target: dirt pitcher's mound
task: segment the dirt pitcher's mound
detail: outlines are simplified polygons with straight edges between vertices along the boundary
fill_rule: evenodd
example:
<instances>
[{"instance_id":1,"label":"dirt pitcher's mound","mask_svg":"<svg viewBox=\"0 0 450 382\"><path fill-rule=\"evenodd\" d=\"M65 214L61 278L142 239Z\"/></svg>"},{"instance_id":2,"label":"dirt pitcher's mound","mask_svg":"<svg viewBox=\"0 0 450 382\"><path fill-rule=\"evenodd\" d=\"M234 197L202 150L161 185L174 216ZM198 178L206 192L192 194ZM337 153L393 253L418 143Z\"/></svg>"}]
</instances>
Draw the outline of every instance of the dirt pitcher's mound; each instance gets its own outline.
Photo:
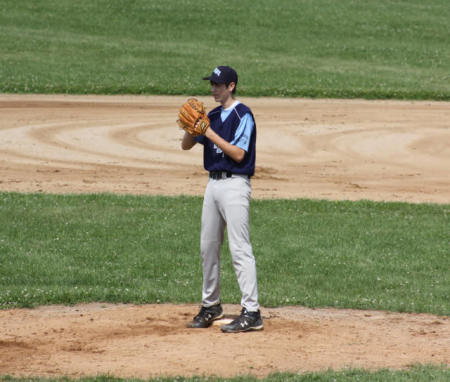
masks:
<instances>
[{"instance_id":1,"label":"dirt pitcher's mound","mask_svg":"<svg viewBox=\"0 0 450 382\"><path fill-rule=\"evenodd\" d=\"M218 324L206 329L187 329L186 324L197 312L198 307L191 305L145 305L141 306L100 304L90 304L71 307L49 306L31 310L18 310L0 311L0 374L19 376L92 376L100 374L110 374L115 376L145 378L164 375L216 375L226 377L245 374L265 376L276 371L304 372L330 368L337 369L350 367L379 368L404 368L416 363L450 364L450 318L423 314L403 314L374 311L363 311L290 307L262 310L265 330L258 332L223 335ZM225 305L224 309L229 318L239 314L239 305Z\"/></svg>"}]
</instances>

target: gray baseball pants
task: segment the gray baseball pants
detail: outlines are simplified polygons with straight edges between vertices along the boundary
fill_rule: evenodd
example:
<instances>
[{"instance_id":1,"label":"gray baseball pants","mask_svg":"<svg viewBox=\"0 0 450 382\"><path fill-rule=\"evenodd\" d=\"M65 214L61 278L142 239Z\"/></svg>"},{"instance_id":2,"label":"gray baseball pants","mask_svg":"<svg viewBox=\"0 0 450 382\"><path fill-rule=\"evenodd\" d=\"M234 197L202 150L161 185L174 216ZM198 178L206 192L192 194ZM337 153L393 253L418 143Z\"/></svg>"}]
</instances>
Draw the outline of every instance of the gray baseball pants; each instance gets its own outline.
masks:
<instances>
[{"instance_id":1,"label":"gray baseball pants","mask_svg":"<svg viewBox=\"0 0 450 382\"><path fill-rule=\"evenodd\" d=\"M257 283L256 265L250 241L249 224L249 212L251 192L250 178L234 174L231 178L216 179L209 179L204 196L202 215L201 242L201 252L203 264L203 278L202 305L206 307L214 305L220 302L220 254L223 241L225 228L227 228L229 247L235 272L242 296L240 304L249 311L255 311L259 310Z\"/></svg>"}]
</instances>

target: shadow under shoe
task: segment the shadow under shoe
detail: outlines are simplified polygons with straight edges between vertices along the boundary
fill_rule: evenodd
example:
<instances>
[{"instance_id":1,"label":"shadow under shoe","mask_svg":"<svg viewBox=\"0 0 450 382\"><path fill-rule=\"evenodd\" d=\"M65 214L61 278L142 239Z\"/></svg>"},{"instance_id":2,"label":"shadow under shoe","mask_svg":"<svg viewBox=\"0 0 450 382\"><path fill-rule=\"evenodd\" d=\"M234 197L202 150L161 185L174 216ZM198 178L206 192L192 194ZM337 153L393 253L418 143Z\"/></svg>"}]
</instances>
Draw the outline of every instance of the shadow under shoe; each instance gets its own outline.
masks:
<instances>
[{"instance_id":1,"label":"shadow under shoe","mask_svg":"<svg viewBox=\"0 0 450 382\"><path fill-rule=\"evenodd\" d=\"M263 323L261 315L259 310L256 312L250 312L245 308L243 308L239 317L238 317L230 323L221 327L222 332L229 333L234 333L250 331L261 330L263 329Z\"/></svg>"},{"instance_id":2,"label":"shadow under shoe","mask_svg":"<svg viewBox=\"0 0 450 382\"><path fill-rule=\"evenodd\" d=\"M192 321L187 324L187 328L207 328L212 325L213 321L217 320L223 317L223 310L220 303L210 307L201 307L200 312L196 315Z\"/></svg>"}]
</instances>

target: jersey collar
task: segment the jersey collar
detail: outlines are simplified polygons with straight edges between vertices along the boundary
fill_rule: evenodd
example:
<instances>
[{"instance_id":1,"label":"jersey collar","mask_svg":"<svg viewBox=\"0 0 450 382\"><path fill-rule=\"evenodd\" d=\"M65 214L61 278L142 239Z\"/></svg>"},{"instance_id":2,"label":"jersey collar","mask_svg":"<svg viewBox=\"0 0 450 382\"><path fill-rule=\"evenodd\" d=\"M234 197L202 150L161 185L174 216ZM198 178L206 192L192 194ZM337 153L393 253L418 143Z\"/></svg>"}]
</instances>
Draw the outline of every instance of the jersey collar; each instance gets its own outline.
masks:
<instances>
[{"instance_id":1,"label":"jersey collar","mask_svg":"<svg viewBox=\"0 0 450 382\"><path fill-rule=\"evenodd\" d=\"M223 108L222 106L222 110L224 111L230 111L236 107L240 102L241 101L235 100L231 106L227 108Z\"/></svg>"}]
</instances>

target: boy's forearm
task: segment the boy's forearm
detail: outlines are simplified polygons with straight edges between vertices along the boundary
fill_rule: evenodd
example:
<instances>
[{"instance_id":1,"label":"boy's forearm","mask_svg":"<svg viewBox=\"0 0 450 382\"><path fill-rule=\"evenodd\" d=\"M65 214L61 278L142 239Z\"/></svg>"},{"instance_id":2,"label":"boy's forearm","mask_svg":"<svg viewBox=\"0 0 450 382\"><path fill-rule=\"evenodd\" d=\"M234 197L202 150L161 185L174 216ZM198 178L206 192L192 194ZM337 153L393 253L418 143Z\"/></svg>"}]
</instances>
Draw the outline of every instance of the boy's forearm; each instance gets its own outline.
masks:
<instances>
[{"instance_id":1,"label":"boy's forearm","mask_svg":"<svg viewBox=\"0 0 450 382\"><path fill-rule=\"evenodd\" d=\"M185 132L181 143L181 148L184 150L188 150L192 148L196 143L196 142L192 136L189 133Z\"/></svg>"},{"instance_id":2,"label":"boy's forearm","mask_svg":"<svg viewBox=\"0 0 450 382\"><path fill-rule=\"evenodd\" d=\"M239 163L243 160L246 152L239 147L228 142L216 133L210 128L205 132L205 136L210 140L217 146L228 156L236 162Z\"/></svg>"}]
</instances>

